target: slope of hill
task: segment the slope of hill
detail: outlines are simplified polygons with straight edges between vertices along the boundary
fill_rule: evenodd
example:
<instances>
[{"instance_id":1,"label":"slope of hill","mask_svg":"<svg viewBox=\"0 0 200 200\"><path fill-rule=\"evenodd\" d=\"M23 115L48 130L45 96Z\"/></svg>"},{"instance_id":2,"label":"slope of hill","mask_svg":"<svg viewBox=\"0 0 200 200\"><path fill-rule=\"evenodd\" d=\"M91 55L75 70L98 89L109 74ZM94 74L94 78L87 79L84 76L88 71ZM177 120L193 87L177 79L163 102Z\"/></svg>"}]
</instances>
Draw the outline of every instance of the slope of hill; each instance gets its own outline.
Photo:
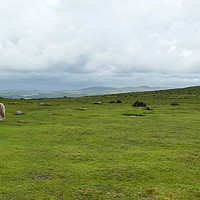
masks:
<instances>
[{"instance_id":1,"label":"slope of hill","mask_svg":"<svg viewBox=\"0 0 200 200\"><path fill-rule=\"evenodd\" d=\"M76 199L107 199L170 200L200 199L200 183L199 179L200 165L200 153L199 149L200 139L200 129L199 125L200 117L200 86L188 88L158 91L138 92L71 98L19 99L0 99L6 107L6 119L0 123L1 128L0 141L0 154L1 158L0 169L0 199L6 200L17 199L65 199L69 200ZM153 109L151 111L146 107L136 107L131 105L137 100L144 102ZM15 113L20 109L23 113L21 116ZM99 100L102 104L93 104ZM176 101L179 104L171 104ZM116 102L121 99L121 103Z\"/></svg>"}]
</instances>

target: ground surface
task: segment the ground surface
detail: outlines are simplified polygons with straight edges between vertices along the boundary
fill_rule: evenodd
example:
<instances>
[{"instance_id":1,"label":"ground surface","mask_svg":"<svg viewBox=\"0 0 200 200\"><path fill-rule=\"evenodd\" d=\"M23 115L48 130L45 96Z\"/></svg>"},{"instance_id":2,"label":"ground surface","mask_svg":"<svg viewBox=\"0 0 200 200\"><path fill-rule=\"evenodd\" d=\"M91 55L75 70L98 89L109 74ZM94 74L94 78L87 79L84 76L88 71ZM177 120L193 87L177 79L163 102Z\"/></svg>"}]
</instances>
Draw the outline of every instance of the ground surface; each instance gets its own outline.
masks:
<instances>
[{"instance_id":1,"label":"ground surface","mask_svg":"<svg viewBox=\"0 0 200 200\"><path fill-rule=\"evenodd\" d=\"M16 100L12 99L0 99L6 105L6 118L0 126L0 199L18 199L22 200L39 199L181 199L200 199L200 91L199 87L187 89L126 94L94 97L73 98ZM154 110L148 110L143 107L131 107L136 100L145 102ZM20 110L25 114L15 115L16 110ZM123 103L108 103L120 99ZM127 116L130 115L145 115L135 117ZM102 104L93 104L100 100ZM180 105L170 105L175 102Z\"/></svg>"}]
</instances>

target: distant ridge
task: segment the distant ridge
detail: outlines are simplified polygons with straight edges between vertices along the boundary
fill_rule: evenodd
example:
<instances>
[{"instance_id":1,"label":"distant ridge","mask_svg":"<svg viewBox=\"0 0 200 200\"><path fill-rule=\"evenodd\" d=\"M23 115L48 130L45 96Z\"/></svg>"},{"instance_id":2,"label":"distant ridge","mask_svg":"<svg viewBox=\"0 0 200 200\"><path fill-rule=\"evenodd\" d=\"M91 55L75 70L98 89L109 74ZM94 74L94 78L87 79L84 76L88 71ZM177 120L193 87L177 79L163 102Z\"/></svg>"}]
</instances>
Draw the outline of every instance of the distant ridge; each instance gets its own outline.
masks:
<instances>
[{"instance_id":1,"label":"distant ridge","mask_svg":"<svg viewBox=\"0 0 200 200\"><path fill-rule=\"evenodd\" d=\"M32 90L28 90L22 91L24 90L10 91L0 91L0 97L17 99L22 98L53 98L64 97L64 96L68 97L72 97L91 96L101 95L112 94L124 93L135 92L154 91L161 90L174 89L170 87L158 87L160 86L152 87L145 86L133 87L128 87L116 88L112 87L96 86L92 86L94 87L90 87L78 90L73 90L53 91L44 91Z\"/></svg>"}]
</instances>

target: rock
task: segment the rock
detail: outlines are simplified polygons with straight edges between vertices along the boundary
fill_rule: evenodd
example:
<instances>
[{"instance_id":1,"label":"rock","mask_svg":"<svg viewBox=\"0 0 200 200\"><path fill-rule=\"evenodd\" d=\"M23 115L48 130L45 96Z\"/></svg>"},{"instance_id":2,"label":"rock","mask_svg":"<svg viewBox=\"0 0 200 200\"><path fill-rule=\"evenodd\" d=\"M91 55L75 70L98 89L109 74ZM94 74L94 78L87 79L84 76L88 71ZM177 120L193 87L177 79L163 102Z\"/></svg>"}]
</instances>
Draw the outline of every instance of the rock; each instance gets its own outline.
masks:
<instances>
[{"instance_id":1,"label":"rock","mask_svg":"<svg viewBox=\"0 0 200 200\"><path fill-rule=\"evenodd\" d=\"M117 100L117 103L122 103L122 101L121 100Z\"/></svg>"},{"instance_id":2,"label":"rock","mask_svg":"<svg viewBox=\"0 0 200 200\"><path fill-rule=\"evenodd\" d=\"M18 110L18 112L17 110L15 114L18 115L22 115L24 113L22 111Z\"/></svg>"},{"instance_id":3,"label":"rock","mask_svg":"<svg viewBox=\"0 0 200 200\"><path fill-rule=\"evenodd\" d=\"M99 102L95 102L94 104L101 104L101 101L97 101Z\"/></svg>"},{"instance_id":4,"label":"rock","mask_svg":"<svg viewBox=\"0 0 200 200\"><path fill-rule=\"evenodd\" d=\"M25 122L27 121L23 120L18 121L21 123L27 123Z\"/></svg>"},{"instance_id":5,"label":"rock","mask_svg":"<svg viewBox=\"0 0 200 200\"><path fill-rule=\"evenodd\" d=\"M86 108L80 108L77 110L85 111L88 109Z\"/></svg>"},{"instance_id":6,"label":"rock","mask_svg":"<svg viewBox=\"0 0 200 200\"><path fill-rule=\"evenodd\" d=\"M147 107L147 110L154 110L150 107Z\"/></svg>"},{"instance_id":7,"label":"rock","mask_svg":"<svg viewBox=\"0 0 200 200\"><path fill-rule=\"evenodd\" d=\"M51 105L43 102L39 104L41 105L39 106L53 106Z\"/></svg>"},{"instance_id":8,"label":"rock","mask_svg":"<svg viewBox=\"0 0 200 200\"><path fill-rule=\"evenodd\" d=\"M133 117L145 116L146 115L140 114L124 114L122 115Z\"/></svg>"},{"instance_id":9,"label":"rock","mask_svg":"<svg viewBox=\"0 0 200 200\"><path fill-rule=\"evenodd\" d=\"M146 107L147 104L141 101L136 101L136 102L132 104L132 106L137 107Z\"/></svg>"}]
</instances>

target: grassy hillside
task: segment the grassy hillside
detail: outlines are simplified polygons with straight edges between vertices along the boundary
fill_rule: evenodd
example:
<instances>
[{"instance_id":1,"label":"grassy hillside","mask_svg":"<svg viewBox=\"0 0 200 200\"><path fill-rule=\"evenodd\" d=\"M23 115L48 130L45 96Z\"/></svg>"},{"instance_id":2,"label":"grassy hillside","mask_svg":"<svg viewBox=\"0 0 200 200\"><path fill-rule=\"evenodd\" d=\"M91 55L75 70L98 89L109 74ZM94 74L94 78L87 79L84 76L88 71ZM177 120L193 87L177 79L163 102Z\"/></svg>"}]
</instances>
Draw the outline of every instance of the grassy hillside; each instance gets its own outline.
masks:
<instances>
[{"instance_id":1,"label":"grassy hillside","mask_svg":"<svg viewBox=\"0 0 200 200\"><path fill-rule=\"evenodd\" d=\"M67 96L68 97L72 97L91 96L100 95L111 94L115 94L133 92L138 92L149 91L162 90L169 89L171 88L161 87L149 87L145 86L137 87L132 87L116 88L106 87L102 87L98 86L100 87L92 87L79 90L74 90L68 91L70 90L58 91L46 91L48 92L42 91L0 91L0 97L9 98L19 99L22 98L55 98Z\"/></svg>"},{"instance_id":2,"label":"grassy hillside","mask_svg":"<svg viewBox=\"0 0 200 200\"><path fill-rule=\"evenodd\" d=\"M74 98L40 99L0 99L6 105L6 118L0 125L0 199L13 199L17 200L42 199L153 199L181 199L200 199L200 124L200 87L150 92ZM145 102L154 110L148 110L144 107L131 107L136 100ZM14 114L18 109L24 113L20 115ZM123 103L113 103L120 99ZM102 104L93 104L99 100Z\"/></svg>"}]
</instances>

